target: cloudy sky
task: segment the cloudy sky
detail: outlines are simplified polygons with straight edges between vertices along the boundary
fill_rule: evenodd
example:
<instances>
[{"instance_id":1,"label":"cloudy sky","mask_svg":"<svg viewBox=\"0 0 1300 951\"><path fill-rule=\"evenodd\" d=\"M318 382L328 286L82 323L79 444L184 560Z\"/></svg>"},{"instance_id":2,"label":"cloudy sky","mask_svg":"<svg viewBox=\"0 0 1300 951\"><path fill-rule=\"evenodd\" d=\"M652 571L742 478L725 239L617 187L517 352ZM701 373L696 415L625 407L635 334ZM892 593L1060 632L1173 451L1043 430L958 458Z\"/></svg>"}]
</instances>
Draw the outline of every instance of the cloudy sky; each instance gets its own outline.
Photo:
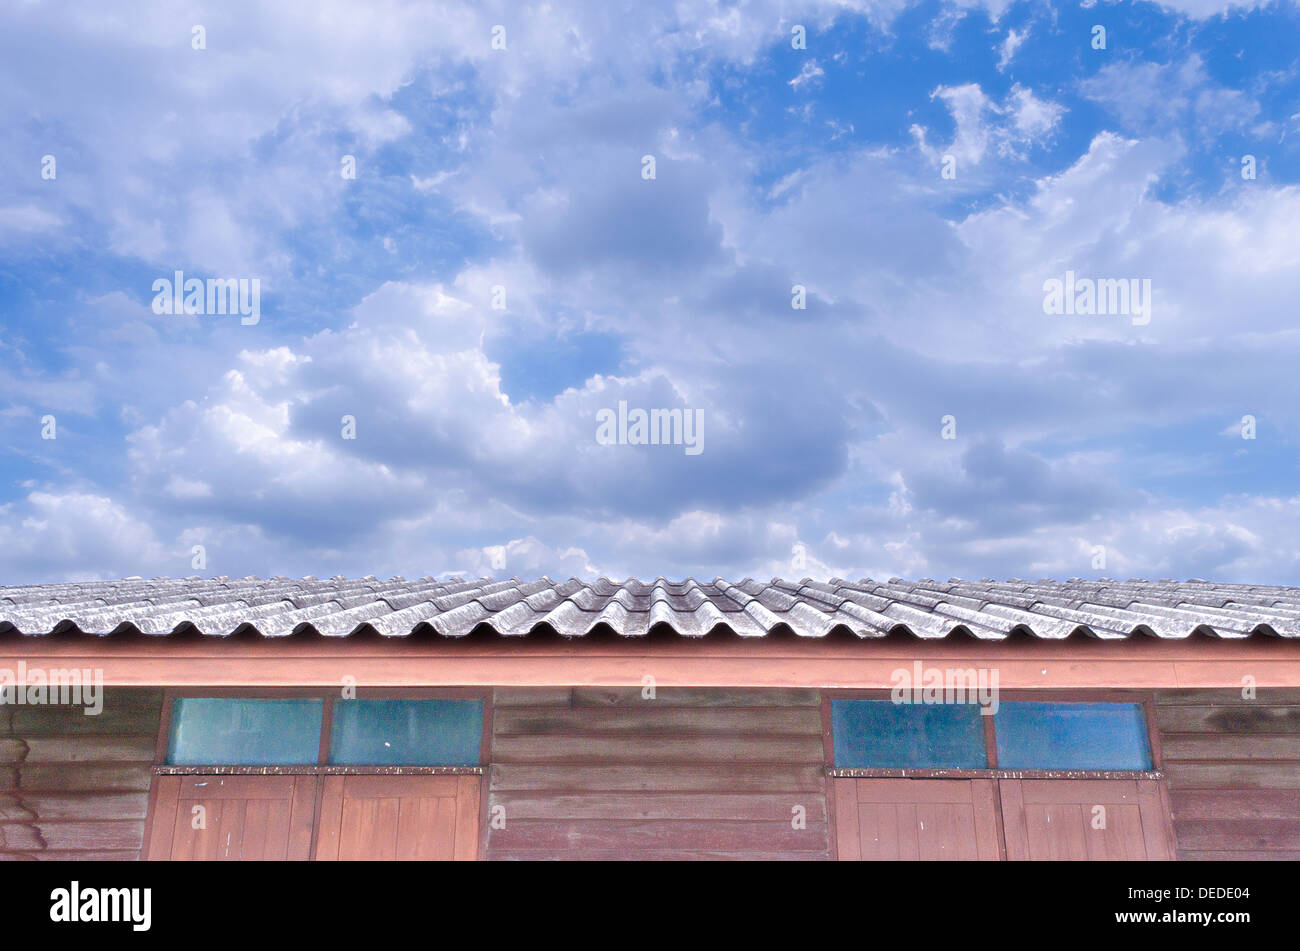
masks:
<instances>
[{"instance_id":1,"label":"cloudy sky","mask_svg":"<svg viewBox=\"0 0 1300 951\"><path fill-rule=\"evenodd\" d=\"M1294 3L1170 0L1160 3L858 0L502 3L13 1L0 7L0 577L5 583L144 575L423 575L713 577L1161 577L1297 583L1300 568L1300 15ZM258 280L261 318L155 313L154 281L185 277ZM624 401L630 409L683 409L702 418L702 450L598 441L597 415ZM1069 272L1082 279L1150 281L1149 315L1046 314L1044 284Z\"/></svg>"}]
</instances>

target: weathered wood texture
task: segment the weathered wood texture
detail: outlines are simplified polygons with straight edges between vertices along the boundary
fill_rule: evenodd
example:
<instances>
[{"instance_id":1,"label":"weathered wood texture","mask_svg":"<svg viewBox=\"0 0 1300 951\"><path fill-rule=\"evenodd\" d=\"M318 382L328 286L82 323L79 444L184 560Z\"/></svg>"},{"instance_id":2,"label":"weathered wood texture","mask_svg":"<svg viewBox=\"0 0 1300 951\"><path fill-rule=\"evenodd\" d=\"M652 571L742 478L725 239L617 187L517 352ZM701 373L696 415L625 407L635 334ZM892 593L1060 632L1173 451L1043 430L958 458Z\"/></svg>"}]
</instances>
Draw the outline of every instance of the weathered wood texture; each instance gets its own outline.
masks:
<instances>
[{"instance_id":1,"label":"weathered wood texture","mask_svg":"<svg viewBox=\"0 0 1300 951\"><path fill-rule=\"evenodd\" d=\"M491 859L825 859L829 857L820 701L816 690L790 689L660 688L652 701L635 688L498 689L495 694L486 856Z\"/></svg>"},{"instance_id":2,"label":"weathered wood texture","mask_svg":"<svg viewBox=\"0 0 1300 951\"><path fill-rule=\"evenodd\" d=\"M315 776L159 776L157 798L147 853L152 860L306 860L310 853Z\"/></svg>"},{"instance_id":3,"label":"weathered wood texture","mask_svg":"<svg viewBox=\"0 0 1300 951\"><path fill-rule=\"evenodd\" d=\"M997 861L1002 855L996 803L997 783L992 780L834 779L832 783L835 797L839 860Z\"/></svg>"},{"instance_id":4,"label":"weathered wood texture","mask_svg":"<svg viewBox=\"0 0 1300 951\"><path fill-rule=\"evenodd\" d=\"M316 859L327 861L352 860L472 860L476 858L478 837L479 780L478 776L322 776L323 796L321 801Z\"/></svg>"},{"instance_id":5,"label":"weathered wood texture","mask_svg":"<svg viewBox=\"0 0 1300 951\"><path fill-rule=\"evenodd\" d=\"M1132 861L1164 861L1173 857L1168 825L1157 780L1035 780L1001 779L998 784L1004 824L1007 857L1011 860Z\"/></svg>"},{"instance_id":6,"label":"weathered wood texture","mask_svg":"<svg viewBox=\"0 0 1300 951\"><path fill-rule=\"evenodd\" d=\"M1247 859L1300 859L1300 689L1259 689L1255 700L1242 698L1240 690L1182 690L1157 693L1156 716L1168 785L1179 860Z\"/></svg>"},{"instance_id":7,"label":"weathered wood texture","mask_svg":"<svg viewBox=\"0 0 1300 951\"><path fill-rule=\"evenodd\" d=\"M152 763L160 724L162 692L153 688L105 688L102 712L93 716L84 715L82 707L0 705L0 860L67 859L139 859L142 844Z\"/></svg>"}]
</instances>

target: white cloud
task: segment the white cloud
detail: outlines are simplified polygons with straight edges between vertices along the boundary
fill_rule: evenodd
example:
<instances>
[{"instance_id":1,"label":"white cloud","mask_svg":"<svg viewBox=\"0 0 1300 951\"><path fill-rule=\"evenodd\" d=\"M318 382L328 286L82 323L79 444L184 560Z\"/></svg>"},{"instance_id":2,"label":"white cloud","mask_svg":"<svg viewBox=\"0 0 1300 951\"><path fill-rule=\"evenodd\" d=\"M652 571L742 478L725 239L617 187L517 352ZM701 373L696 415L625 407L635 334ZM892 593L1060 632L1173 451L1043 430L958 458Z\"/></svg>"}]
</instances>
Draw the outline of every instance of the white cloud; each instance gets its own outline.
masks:
<instances>
[{"instance_id":1,"label":"white cloud","mask_svg":"<svg viewBox=\"0 0 1300 951\"><path fill-rule=\"evenodd\" d=\"M1245 13L1267 4L1268 0L1157 0L1158 5L1163 8L1196 19L1206 19L1236 13Z\"/></svg>"},{"instance_id":2,"label":"white cloud","mask_svg":"<svg viewBox=\"0 0 1300 951\"><path fill-rule=\"evenodd\" d=\"M1012 28L999 46L999 59L996 67L1000 72L1004 72L1014 57L1016 52L1028 36L1028 27L1023 31L1018 31Z\"/></svg>"},{"instance_id":3,"label":"white cloud","mask_svg":"<svg viewBox=\"0 0 1300 951\"><path fill-rule=\"evenodd\" d=\"M967 11L959 6L950 6L942 9L930 25L928 43L930 49L937 50L945 53L949 51L954 40L954 31L956 27L965 17Z\"/></svg>"},{"instance_id":4,"label":"white cloud","mask_svg":"<svg viewBox=\"0 0 1300 951\"><path fill-rule=\"evenodd\" d=\"M803 65L798 75L786 83L797 90L805 85L814 86L824 77L825 72L817 63L815 59L808 59Z\"/></svg>"},{"instance_id":5,"label":"white cloud","mask_svg":"<svg viewBox=\"0 0 1300 951\"><path fill-rule=\"evenodd\" d=\"M1021 142L1028 144L1041 144L1056 128L1065 112L1064 107L1056 103L1038 99L1030 89L1017 84L1011 90L1004 108L1011 115L1013 124Z\"/></svg>"},{"instance_id":6,"label":"white cloud","mask_svg":"<svg viewBox=\"0 0 1300 951\"><path fill-rule=\"evenodd\" d=\"M33 204L0 207L0 236L14 236L53 231L61 227L63 223L59 215Z\"/></svg>"},{"instance_id":7,"label":"white cloud","mask_svg":"<svg viewBox=\"0 0 1300 951\"><path fill-rule=\"evenodd\" d=\"M1023 159L1023 148L1043 145L1050 139L1066 109L1057 103L1038 99L1030 88L1015 84L1002 103L991 100L977 83L968 83L958 87L940 86L935 89L930 98L942 100L951 115L955 128L954 138L947 146L932 146L928 140L928 128L914 124L911 131L923 155L933 164L939 164L945 155L954 156L959 179L981 164L991 148L995 147L999 155Z\"/></svg>"},{"instance_id":8,"label":"white cloud","mask_svg":"<svg viewBox=\"0 0 1300 951\"><path fill-rule=\"evenodd\" d=\"M1087 97L1103 105L1115 115L1125 131L1141 136L1186 134L1186 126L1190 124L1197 137L1211 143L1222 132L1256 126L1261 107L1253 97L1241 91L1222 86L1211 80L1200 54L1191 54L1184 59L1166 64L1147 62L1115 62L1102 67L1096 74L1080 83L1080 90Z\"/></svg>"},{"instance_id":9,"label":"white cloud","mask_svg":"<svg viewBox=\"0 0 1300 951\"><path fill-rule=\"evenodd\" d=\"M110 498L93 492L37 490L18 501L0 507L0 545L3 549L9 582L43 580L89 580L133 574L140 565L177 573L179 562L168 559L166 547L158 540L150 524Z\"/></svg>"},{"instance_id":10,"label":"white cloud","mask_svg":"<svg viewBox=\"0 0 1300 951\"><path fill-rule=\"evenodd\" d=\"M572 577L592 578L602 572L581 548L572 547L561 550L556 550L531 536L520 539L512 539L503 544L463 550L455 554L456 564L467 564L466 576L506 578L511 577L533 578L545 575L557 580Z\"/></svg>"}]
</instances>

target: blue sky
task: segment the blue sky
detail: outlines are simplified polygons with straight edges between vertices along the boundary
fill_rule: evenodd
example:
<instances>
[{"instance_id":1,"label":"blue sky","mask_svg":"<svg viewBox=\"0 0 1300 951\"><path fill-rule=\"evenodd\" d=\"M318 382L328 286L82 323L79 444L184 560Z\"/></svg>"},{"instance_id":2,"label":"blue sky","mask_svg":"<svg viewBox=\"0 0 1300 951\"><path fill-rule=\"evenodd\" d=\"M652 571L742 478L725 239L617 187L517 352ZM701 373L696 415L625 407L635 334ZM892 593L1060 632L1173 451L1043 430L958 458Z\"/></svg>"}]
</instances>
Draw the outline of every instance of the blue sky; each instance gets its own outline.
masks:
<instances>
[{"instance_id":1,"label":"blue sky","mask_svg":"<svg viewBox=\"0 0 1300 951\"><path fill-rule=\"evenodd\" d=\"M1296 583L1300 565L1300 11L1294 3L941 2L557 3L155 3L17 2L0 10L0 374L0 575L7 583L144 575L494 575L726 577L1162 577ZM173 275L259 281L260 321L153 312L153 281ZM1085 279L1150 281L1151 319L1044 312L1044 283L1070 272ZM704 450L598 442L597 414L619 405L701 412ZM807 309L791 308L794 285L806 288Z\"/></svg>"}]
</instances>

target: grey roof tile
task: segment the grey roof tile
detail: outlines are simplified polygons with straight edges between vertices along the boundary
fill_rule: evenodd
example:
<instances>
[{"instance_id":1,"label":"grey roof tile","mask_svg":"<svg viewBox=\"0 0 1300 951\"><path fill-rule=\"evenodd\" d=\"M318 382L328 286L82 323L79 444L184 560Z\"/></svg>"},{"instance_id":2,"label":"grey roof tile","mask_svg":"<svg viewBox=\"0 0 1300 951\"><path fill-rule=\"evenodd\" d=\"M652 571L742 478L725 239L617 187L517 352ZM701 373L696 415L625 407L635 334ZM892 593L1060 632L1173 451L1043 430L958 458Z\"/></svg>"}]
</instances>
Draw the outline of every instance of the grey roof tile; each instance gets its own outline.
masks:
<instances>
[{"instance_id":1,"label":"grey roof tile","mask_svg":"<svg viewBox=\"0 0 1300 951\"><path fill-rule=\"evenodd\" d=\"M800 637L825 637L839 630L864 639L907 633L923 639L945 638L957 631L993 641L1021 631L1049 641L1078 635L1117 640L1142 635L1174 640L1200 633L1227 639L1261 636L1300 638L1300 587L1216 584L1202 581L1035 580L843 580L639 580L465 579L223 578L143 579L0 587L0 632L49 637L77 630L100 636L130 630L163 637L186 629L221 638L245 629L272 638L308 633L341 638L367 627L388 638L432 631L444 637L462 637L482 626L509 637L526 636L546 625L566 637L584 637L602 625L625 637L639 637L662 627L692 639L729 632L749 639L787 628Z\"/></svg>"}]
</instances>

